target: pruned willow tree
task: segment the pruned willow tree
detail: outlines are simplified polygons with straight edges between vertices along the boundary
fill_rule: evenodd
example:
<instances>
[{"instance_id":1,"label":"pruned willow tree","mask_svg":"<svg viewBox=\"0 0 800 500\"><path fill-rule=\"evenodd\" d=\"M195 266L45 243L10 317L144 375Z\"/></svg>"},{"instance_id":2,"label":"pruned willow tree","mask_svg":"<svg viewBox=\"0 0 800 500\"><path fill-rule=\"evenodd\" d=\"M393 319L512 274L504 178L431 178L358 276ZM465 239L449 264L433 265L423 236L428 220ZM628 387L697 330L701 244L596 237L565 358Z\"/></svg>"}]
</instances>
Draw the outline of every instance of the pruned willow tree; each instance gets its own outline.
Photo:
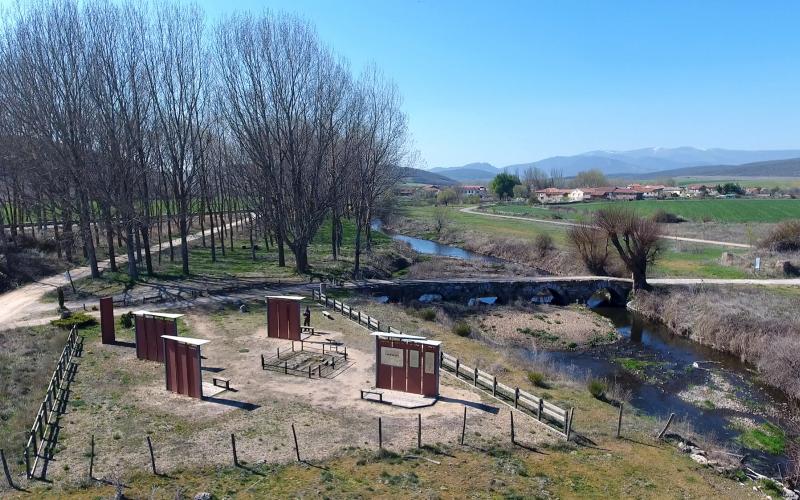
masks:
<instances>
[{"instance_id":1,"label":"pruned willow tree","mask_svg":"<svg viewBox=\"0 0 800 500\"><path fill-rule=\"evenodd\" d=\"M176 263L184 274L190 273L190 242L194 232L213 261L234 246L234 233L247 231L254 261L256 239L277 250L279 265L286 265L290 251L298 272L309 272L309 245L327 220L331 225L331 254L335 260L340 256L345 219L357 227L353 273L357 275L370 240L370 223L377 205L397 180L400 167L409 162L407 128L397 87L372 67L355 79L347 63L321 42L312 26L294 17L269 13L236 15L210 26L198 6L175 1L162 4L44 0L5 11L0 38L0 255L0 283L24 248L53 248L65 263L88 263L93 277L100 276L102 258L108 257L108 269L126 272L134 281L143 273L153 275L164 257Z\"/></svg>"}]
</instances>

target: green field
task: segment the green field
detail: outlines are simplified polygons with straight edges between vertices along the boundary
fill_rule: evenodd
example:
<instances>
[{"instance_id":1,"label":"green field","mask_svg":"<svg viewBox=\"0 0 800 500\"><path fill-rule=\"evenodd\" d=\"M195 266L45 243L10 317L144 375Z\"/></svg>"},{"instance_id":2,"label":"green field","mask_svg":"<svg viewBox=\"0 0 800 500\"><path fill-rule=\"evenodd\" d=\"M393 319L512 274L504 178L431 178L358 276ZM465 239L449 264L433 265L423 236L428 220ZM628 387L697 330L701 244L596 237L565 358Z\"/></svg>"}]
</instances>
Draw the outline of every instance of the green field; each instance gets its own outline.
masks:
<instances>
[{"instance_id":1,"label":"green field","mask_svg":"<svg viewBox=\"0 0 800 500\"><path fill-rule=\"evenodd\" d=\"M631 202L590 202L544 208L510 204L497 206L492 210L498 213L511 213L543 218L561 217L575 219L585 217L598 209L614 206L623 206L634 210L641 215L650 215L660 210L678 215L688 220L699 222L709 221L733 223L758 222L771 223L800 218L800 200L790 199L703 199L699 200L681 199L679 200L646 200Z\"/></svg>"}]
</instances>

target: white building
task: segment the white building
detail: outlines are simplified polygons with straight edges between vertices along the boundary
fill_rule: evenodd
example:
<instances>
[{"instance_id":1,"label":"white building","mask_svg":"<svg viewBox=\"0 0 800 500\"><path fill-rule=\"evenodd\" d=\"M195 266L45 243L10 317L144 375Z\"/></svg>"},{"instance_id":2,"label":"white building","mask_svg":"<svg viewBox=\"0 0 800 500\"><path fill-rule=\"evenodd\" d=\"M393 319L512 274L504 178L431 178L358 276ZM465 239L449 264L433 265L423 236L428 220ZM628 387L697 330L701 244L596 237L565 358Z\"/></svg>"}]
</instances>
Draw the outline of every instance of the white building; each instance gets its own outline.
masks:
<instances>
[{"instance_id":1,"label":"white building","mask_svg":"<svg viewBox=\"0 0 800 500\"><path fill-rule=\"evenodd\" d=\"M535 191L536 197L538 202L543 204L560 203L570 203L583 201L584 197L584 192L580 189L569 189L548 188Z\"/></svg>"}]
</instances>

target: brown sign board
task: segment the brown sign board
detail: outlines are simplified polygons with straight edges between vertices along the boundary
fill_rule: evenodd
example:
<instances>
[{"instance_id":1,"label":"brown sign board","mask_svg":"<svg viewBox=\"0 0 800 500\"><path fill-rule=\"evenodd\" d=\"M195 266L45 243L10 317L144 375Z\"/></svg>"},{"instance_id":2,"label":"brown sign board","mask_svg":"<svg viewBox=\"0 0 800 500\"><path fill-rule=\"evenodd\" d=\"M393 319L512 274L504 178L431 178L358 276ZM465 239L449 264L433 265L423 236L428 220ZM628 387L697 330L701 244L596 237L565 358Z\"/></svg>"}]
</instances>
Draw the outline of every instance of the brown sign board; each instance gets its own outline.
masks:
<instances>
[{"instance_id":1,"label":"brown sign board","mask_svg":"<svg viewBox=\"0 0 800 500\"><path fill-rule=\"evenodd\" d=\"M162 349L165 355L165 374L166 390L194 398L202 399L201 351L200 346L209 342L205 340L167 335L163 335L159 340L163 345Z\"/></svg>"},{"instance_id":2,"label":"brown sign board","mask_svg":"<svg viewBox=\"0 0 800 500\"><path fill-rule=\"evenodd\" d=\"M300 308L300 303L303 297L299 296L266 296L267 308L268 337L292 340L301 340Z\"/></svg>"},{"instance_id":3,"label":"brown sign board","mask_svg":"<svg viewBox=\"0 0 800 500\"><path fill-rule=\"evenodd\" d=\"M104 297L100 299L101 327L101 340L102 344L113 344L116 342L115 335L115 327L113 301L113 297Z\"/></svg>"},{"instance_id":4,"label":"brown sign board","mask_svg":"<svg viewBox=\"0 0 800 500\"><path fill-rule=\"evenodd\" d=\"M418 394L428 397L438 397L439 384L440 342L427 340L422 337L380 332L375 332L376 342L376 387L379 388Z\"/></svg>"},{"instance_id":5,"label":"brown sign board","mask_svg":"<svg viewBox=\"0 0 800 500\"><path fill-rule=\"evenodd\" d=\"M151 312L149 311L134 311L135 325L135 337L137 358L154 361L163 362L164 358L163 342L161 340L161 335L166 335L177 336L177 319L183 315L177 314Z\"/></svg>"}]
</instances>

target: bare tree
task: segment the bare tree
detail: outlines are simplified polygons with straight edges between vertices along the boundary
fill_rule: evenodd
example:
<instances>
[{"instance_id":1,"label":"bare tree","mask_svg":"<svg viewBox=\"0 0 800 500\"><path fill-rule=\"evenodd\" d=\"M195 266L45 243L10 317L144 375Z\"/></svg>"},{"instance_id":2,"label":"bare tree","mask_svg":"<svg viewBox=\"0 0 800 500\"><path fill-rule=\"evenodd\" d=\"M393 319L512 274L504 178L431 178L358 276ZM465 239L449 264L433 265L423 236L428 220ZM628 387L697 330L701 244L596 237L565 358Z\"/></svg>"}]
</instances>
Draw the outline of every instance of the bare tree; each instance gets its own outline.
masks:
<instances>
[{"instance_id":1,"label":"bare tree","mask_svg":"<svg viewBox=\"0 0 800 500\"><path fill-rule=\"evenodd\" d=\"M568 231L568 239L581 258L588 270L594 274L603 276L609 274L607 269L609 258L609 242L606 235L595 227L584 224L570 227Z\"/></svg>"},{"instance_id":2,"label":"bare tree","mask_svg":"<svg viewBox=\"0 0 800 500\"><path fill-rule=\"evenodd\" d=\"M646 278L648 264L654 263L663 247L660 242L661 234L660 225L651 219L637 216L632 210L622 207L609 207L597 211L594 220L595 224L617 251L620 257L633 277L633 289L651 289Z\"/></svg>"}]
</instances>

